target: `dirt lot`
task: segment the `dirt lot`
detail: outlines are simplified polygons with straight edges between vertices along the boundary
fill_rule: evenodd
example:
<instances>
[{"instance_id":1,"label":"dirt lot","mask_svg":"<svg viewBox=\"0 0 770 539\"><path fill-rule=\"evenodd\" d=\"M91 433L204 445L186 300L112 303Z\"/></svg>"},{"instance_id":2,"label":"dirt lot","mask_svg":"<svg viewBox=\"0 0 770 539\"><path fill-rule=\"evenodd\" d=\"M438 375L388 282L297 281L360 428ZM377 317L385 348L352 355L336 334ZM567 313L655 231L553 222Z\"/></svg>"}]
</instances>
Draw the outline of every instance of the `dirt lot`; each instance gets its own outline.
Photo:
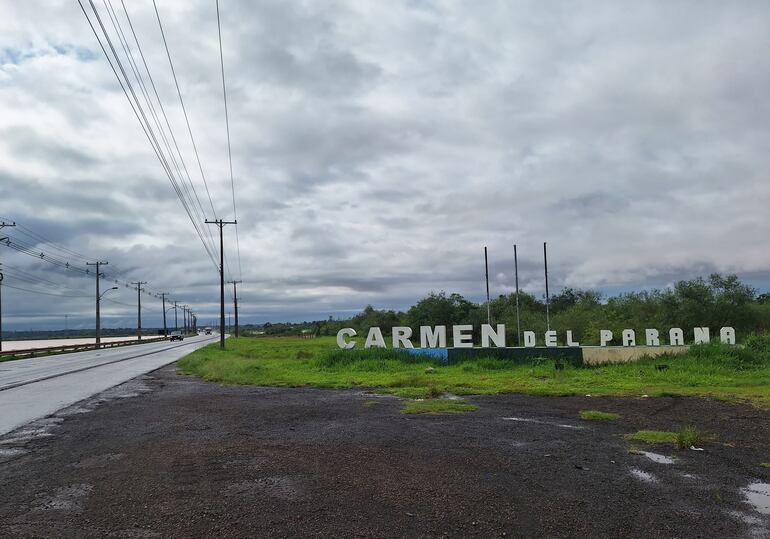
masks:
<instances>
[{"instance_id":1,"label":"dirt lot","mask_svg":"<svg viewBox=\"0 0 770 539\"><path fill-rule=\"evenodd\" d=\"M698 399L542 398L510 395L470 398L481 410L460 416L402 416L398 399L352 391L223 387L176 374L172 365L0 438L0 537L158 537L181 536L234 537L465 537L770 537L770 508L761 483L770 483L770 470L759 465L770 460L770 413L748 407ZM632 454L622 435L640 429L670 430L690 423L713 435L702 451L678 451L671 447L645 447L659 456ZM617 422L585 422L576 417L581 409L598 409L623 414Z\"/></svg>"}]
</instances>

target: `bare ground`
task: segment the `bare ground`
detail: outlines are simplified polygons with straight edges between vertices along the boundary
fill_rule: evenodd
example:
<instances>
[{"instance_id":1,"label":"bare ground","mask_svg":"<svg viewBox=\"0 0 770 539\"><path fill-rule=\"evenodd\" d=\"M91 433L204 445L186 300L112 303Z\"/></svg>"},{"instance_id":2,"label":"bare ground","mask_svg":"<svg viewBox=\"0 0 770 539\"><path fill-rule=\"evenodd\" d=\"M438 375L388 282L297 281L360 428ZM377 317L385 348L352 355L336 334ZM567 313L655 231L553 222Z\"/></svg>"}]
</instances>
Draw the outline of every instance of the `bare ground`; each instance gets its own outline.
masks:
<instances>
[{"instance_id":1,"label":"bare ground","mask_svg":"<svg viewBox=\"0 0 770 539\"><path fill-rule=\"evenodd\" d=\"M0 537L444 537L770 537L770 511L761 484L770 482L770 470L759 465L770 460L770 413L746 406L692 398L544 398L515 395L471 397L481 410L458 416L402 416L399 399L356 391L219 386L176 374L170 365L0 438ZM713 436L700 451L679 451L670 446L652 447L626 441L621 435L641 429L671 430L691 423ZM588 422L577 418L582 408L622 413L619 422ZM674 459L673 464L658 463L659 457L628 453L631 445Z\"/></svg>"}]
</instances>

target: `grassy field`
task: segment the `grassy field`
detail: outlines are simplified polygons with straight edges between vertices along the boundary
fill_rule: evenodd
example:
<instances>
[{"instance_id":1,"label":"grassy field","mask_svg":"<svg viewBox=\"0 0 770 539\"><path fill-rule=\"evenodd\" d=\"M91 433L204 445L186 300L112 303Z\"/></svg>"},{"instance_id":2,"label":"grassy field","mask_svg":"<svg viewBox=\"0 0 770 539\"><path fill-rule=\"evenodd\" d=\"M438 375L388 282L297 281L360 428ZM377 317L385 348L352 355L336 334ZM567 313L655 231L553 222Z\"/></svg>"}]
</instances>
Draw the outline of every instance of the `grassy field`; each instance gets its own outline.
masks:
<instances>
[{"instance_id":1,"label":"grassy field","mask_svg":"<svg viewBox=\"0 0 770 539\"><path fill-rule=\"evenodd\" d=\"M445 393L460 395L512 393L561 396L565 395L704 396L726 400L746 400L765 408L770 407L770 364L767 353L719 345L694 346L687 355L610 366L587 368L567 366L562 370L554 369L553 361L544 360L525 366L515 366L505 361L490 358L470 360L446 366L434 361L388 350L338 350L333 337L310 339L283 337L267 338L228 339L226 351L220 350L216 344L205 347L180 360L178 364L179 373L195 375L212 382L288 387L347 388L370 388L376 391L411 398L438 397ZM654 367L663 361L670 367L659 371Z\"/></svg>"}]
</instances>

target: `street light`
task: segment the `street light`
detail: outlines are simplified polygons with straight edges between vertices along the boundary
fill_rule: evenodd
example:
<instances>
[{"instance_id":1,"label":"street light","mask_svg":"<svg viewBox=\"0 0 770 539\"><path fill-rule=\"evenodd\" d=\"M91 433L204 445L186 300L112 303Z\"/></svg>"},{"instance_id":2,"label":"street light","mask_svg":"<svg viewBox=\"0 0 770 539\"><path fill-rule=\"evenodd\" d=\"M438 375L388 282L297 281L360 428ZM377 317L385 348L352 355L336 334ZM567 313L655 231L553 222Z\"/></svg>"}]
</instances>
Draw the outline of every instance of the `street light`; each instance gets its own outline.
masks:
<instances>
[{"instance_id":1,"label":"street light","mask_svg":"<svg viewBox=\"0 0 770 539\"><path fill-rule=\"evenodd\" d=\"M116 286L106 290L98 296L97 301L97 309L96 332L96 349L100 348L101 332L100 309L100 303L103 296L108 292L113 290L117 290L119 288Z\"/></svg>"}]
</instances>

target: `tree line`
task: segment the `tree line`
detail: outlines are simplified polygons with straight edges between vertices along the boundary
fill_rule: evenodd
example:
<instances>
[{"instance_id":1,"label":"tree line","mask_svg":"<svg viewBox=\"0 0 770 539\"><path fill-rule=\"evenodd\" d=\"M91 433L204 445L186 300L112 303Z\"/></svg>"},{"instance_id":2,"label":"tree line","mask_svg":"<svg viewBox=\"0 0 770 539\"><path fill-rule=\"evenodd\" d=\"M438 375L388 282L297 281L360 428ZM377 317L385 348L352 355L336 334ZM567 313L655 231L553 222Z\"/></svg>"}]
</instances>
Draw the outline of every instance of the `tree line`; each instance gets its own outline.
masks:
<instances>
[{"instance_id":1,"label":"tree line","mask_svg":"<svg viewBox=\"0 0 770 539\"><path fill-rule=\"evenodd\" d=\"M609 328L618 339L623 329L634 329L638 335L643 335L646 328L659 329L664 336L672 326L683 328L687 339L693 327L709 326L713 330L726 326L734 327L740 342L749 334L766 332L770 326L770 293L759 294L756 289L740 281L736 275L715 275L680 281L670 288L625 293L605 298L599 291L568 288L551 297L548 305L551 329L562 335L569 329L581 344L594 345L599 344L599 330ZM409 326L419 335L419 326L470 324L474 327L474 340L478 342L481 324L487 323L487 304L471 302L458 293L431 292L406 311L380 310L370 305L351 318L292 324L266 324L260 329L264 334L273 335L297 334L334 335L343 327L351 327L364 336L373 325L387 332L394 326ZM535 332L541 340L546 329L546 298L519 291L519 306L521 329ZM496 297L489 304L492 324L506 324L508 345L519 345L516 318L516 293Z\"/></svg>"}]
</instances>

